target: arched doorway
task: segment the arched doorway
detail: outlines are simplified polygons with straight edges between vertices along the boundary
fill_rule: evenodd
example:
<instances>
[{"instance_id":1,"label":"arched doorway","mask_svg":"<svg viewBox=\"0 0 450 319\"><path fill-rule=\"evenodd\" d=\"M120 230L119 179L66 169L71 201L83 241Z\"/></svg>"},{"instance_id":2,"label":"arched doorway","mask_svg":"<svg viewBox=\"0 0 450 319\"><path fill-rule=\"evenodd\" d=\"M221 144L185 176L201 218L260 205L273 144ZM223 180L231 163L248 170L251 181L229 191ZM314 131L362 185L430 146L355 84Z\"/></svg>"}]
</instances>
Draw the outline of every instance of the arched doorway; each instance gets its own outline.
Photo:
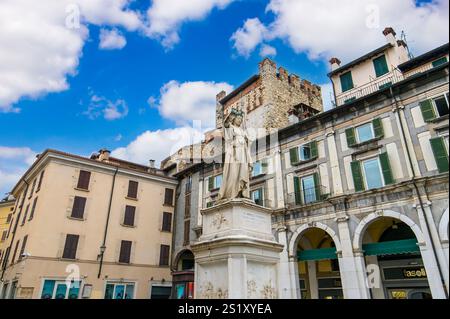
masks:
<instances>
[{"instance_id":1,"label":"arched doorway","mask_svg":"<svg viewBox=\"0 0 450 319\"><path fill-rule=\"evenodd\" d=\"M308 228L299 235L297 242L297 253L299 282L300 290L302 299L343 299L343 292L338 259L336 245L331 235L324 230L319 228Z\"/></svg>"},{"instance_id":2,"label":"arched doorway","mask_svg":"<svg viewBox=\"0 0 450 319\"><path fill-rule=\"evenodd\" d=\"M362 235L362 249L369 274L368 280L372 297L375 299L431 299L432 297L428 281L428 275L425 268L416 236L411 227L402 221L396 218L383 216L372 221L366 225Z\"/></svg>"},{"instance_id":3,"label":"arched doorway","mask_svg":"<svg viewBox=\"0 0 450 319\"><path fill-rule=\"evenodd\" d=\"M194 283L195 263L195 259L193 253L189 250L184 250L178 254L175 260L174 264L174 268L172 272L173 280L173 284L174 288L172 294L172 298L177 299L194 299Z\"/></svg>"}]
</instances>

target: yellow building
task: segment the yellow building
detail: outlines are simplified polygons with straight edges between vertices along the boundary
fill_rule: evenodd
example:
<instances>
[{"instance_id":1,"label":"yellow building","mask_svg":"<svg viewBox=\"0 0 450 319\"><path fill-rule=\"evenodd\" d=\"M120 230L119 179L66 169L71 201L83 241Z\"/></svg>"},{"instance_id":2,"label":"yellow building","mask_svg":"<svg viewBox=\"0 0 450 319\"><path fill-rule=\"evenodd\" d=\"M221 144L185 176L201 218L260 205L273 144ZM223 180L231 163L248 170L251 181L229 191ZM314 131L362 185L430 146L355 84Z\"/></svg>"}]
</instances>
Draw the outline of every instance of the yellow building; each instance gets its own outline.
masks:
<instances>
[{"instance_id":1,"label":"yellow building","mask_svg":"<svg viewBox=\"0 0 450 319\"><path fill-rule=\"evenodd\" d=\"M169 265L172 235L172 218L175 192L177 181L152 166L148 167L112 158L106 150L87 158L52 150L46 150L25 174L11 192L18 201L13 213L11 232L8 238L5 256L2 264L0 298L39 299L87 298L128 299L160 298L169 296L171 284Z\"/></svg>"},{"instance_id":2,"label":"yellow building","mask_svg":"<svg viewBox=\"0 0 450 319\"><path fill-rule=\"evenodd\" d=\"M2 264L3 256L5 252L6 248L7 237L10 224L12 217L12 213L14 209L15 199L11 196L0 202L0 265Z\"/></svg>"}]
</instances>

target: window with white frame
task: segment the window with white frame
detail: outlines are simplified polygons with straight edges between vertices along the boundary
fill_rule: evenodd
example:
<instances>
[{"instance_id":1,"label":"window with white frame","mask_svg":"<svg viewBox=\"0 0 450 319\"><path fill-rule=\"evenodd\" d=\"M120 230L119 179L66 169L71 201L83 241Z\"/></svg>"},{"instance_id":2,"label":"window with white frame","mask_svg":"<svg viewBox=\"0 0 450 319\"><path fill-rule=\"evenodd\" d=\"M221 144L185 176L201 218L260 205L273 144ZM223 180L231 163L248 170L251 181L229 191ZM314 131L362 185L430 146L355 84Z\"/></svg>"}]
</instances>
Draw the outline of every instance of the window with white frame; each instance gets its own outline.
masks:
<instances>
[{"instance_id":1,"label":"window with white frame","mask_svg":"<svg viewBox=\"0 0 450 319\"><path fill-rule=\"evenodd\" d=\"M264 206L264 199L263 188L258 188L260 189L253 190L251 193L251 197L252 199L257 205Z\"/></svg>"},{"instance_id":2,"label":"window with white frame","mask_svg":"<svg viewBox=\"0 0 450 319\"><path fill-rule=\"evenodd\" d=\"M362 165L364 177L365 185L367 190L379 188L383 187L385 185L383 175L379 158L374 158L362 161Z\"/></svg>"},{"instance_id":3,"label":"window with white frame","mask_svg":"<svg viewBox=\"0 0 450 319\"><path fill-rule=\"evenodd\" d=\"M306 204L312 203L316 201L317 200L317 196L316 191L317 193L317 188L315 184L314 176L312 175L301 178L301 182L303 193L303 202Z\"/></svg>"},{"instance_id":4,"label":"window with white frame","mask_svg":"<svg viewBox=\"0 0 450 319\"><path fill-rule=\"evenodd\" d=\"M268 165L266 161L257 161L253 164L252 177L255 177L266 174Z\"/></svg>"},{"instance_id":5,"label":"window with white frame","mask_svg":"<svg viewBox=\"0 0 450 319\"><path fill-rule=\"evenodd\" d=\"M68 285L66 281L62 280L45 279L43 285L41 295L41 299L78 299L80 294L81 281L73 281Z\"/></svg>"},{"instance_id":6,"label":"window with white frame","mask_svg":"<svg viewBox=\"0 0 450 319\"><path fill-rule=\"evenodd\" d=\"M105 299L134 299L135 284L133 283L110 282L109 282L107 282L105 290Z\"/></svg>"},{"instance_id":7,"label":"window with white frame","mask_svg":"<svg viewBox=\"0 0 450 319\"><path fill-rule=\"evenodd\" d=\"M222 184L222 175L218 175L216 176L212 176L208 178L208 191L210 191L215 190L220 188Z\"/></svg>"},{"instance_id":8,"label":"window with white frame","mask_svg":"<svg viewBox=\"0 0 450 319\"><path fill-rule=\"evenodd\" d=\"M373 139L375 138L375 135L372 123L369 123L356 127L356 135L358 143L362 143Z\"/></svg>"}]
</instances>

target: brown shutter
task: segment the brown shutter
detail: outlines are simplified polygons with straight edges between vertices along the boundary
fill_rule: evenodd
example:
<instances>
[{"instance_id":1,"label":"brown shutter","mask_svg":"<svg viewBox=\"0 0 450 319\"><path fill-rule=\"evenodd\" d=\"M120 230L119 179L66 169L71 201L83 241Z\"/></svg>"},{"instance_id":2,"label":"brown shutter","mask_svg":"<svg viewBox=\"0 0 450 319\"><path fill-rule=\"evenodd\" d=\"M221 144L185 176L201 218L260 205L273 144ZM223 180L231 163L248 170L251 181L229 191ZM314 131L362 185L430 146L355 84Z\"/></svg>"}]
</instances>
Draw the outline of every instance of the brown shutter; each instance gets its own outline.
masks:
<instances>
[{"instance_id":1,"label":"brown shutter","mask_svg":"<svg viewBox=\"0 0 450 319\"><path fill-rule=\"evenodd\" d=\"M125 210L124 221L124 225L130 226L134 226L135 216L136 207L127 205Z\"/></svg>"},{"instance_id":2,"label":"brown shutter","mask_svg":"<svg viewBox=\"0 0 450 319\"><path fill-rule=\"evenodd\" d=\"M79 189L88 190L89 188L90 179L91 175L91 172L81 170L79 174L79 177L77 187Z\"/></svg>"},{"instance_id":3,"label":"brown shutter","mask_svg":"<svg viewBox=\"0 0 450 319\"><path fill-rule=\"evenodd\" d=\"M184 246L186 246L190 244L190 220L186 220L184 224Z\"/></svg>"},{"instance_id":4,"label":"brown shutter","mask_svg":"<svg viewBox=\"0 0 450 319\"><path fill-rule=\"evenodd\" d=\"M29 198L31 198L34 192L37 181L37 178L35 178L32 185L31 192L30 190Z\"/></svg>"},{"instance_id":5,"label":"brown shutter","mask_svg":"<svg viewBox=\"0 0 450 319\"><path fill-rule=\"evenodd\" d=\"M42 183L45 171L43 170L40 175L38 184L37 191L41 188Z\"/></svg>"},{"instance_id":6,"label":"brown shutter","mask_svg":"<svg viewBox=\"0 0 450 319\"><path fill-rule=\"evenodd\" d=\"M175 190L166 188L165 190L165 194L164 205L174 206L173 205L173 199L174 191Z\"/></svg>"},{"instance_id":7,"label":"brown shutter","mask_svg":"<svg viewBox=\"0 0 450 319\"><path fill-rule=\"evenodd\" d=\"M134 181L129 181L128 193L127 197L135 199L137 198L138 190L138 182Z\"/></svg>"},{"instance_id":8,"label":"brown shutter","mask_svg":"<svg viewBox=\"0 0 450 319\"><path fill-rule=\"evenodd\" d=\"M21 226L23 226L25 224L28 213L30 206L29 204L28 204L25 210L25 211L22 221Z\"/></svg>"},{"instance_id":9,"label":"brown shutter","mask_svg":"<svg viewBox=\"0 0 450 319\"><path fill-rule=\"evenodd\" d=\"M169 232L171 231L172 221L172 214L167 212L164 212L163 215L163 223L162 230L165 231Z\"/></svg>"},{"instance_id":10,"label":"brown shutter","mask_svg":"<svg viewBox=\"0 0 450 319\"><path fill-rule=\"evenodd\" d=\"M36 207L37 203L38 197L36 197L33 202L32 209L30 214L29 221L31 221L34 217Z\"/></svg>"},{"instance_id":11,"label":"brown shutter","mask_svg":"<svg viewBox=\"0 0 450 319\"><path fill-rule=\"evenodd\" d=\"M79 219L83 219L84 215L85 208L87 199L83 197L79 197L77 195L74 199L74 202L71 217Z\"/></svg>"},{"instance_id":12,"label":"brown shutter","mask_svg":"<svg viewBox=\"0 0 450 319\"><path fill-rule=\"evenodd\" d=\"M160 266L168 266L169 264L170 250L170 246L166 245L161 245L160 248Z\"/></svg>"},{"instance_id":13,"label":"brown shutter","mask_svg":"<svg viewBox=\"0 0 450 319\"><path fill-rule=\"evenodd\" d=\"M191 214L191 194L187 194L189 195L186 195L185 200L185 218L189 218Z\"/></svg>"},{"instance_id":14,"label":"brown shutter","mask_svg":"<svg viewBox=\"0 0 450 319\"><path fill-rule=\"evenodd\" d=\"M7 237L8 231L6 230L4 231L3 231L1 239L1 241L5 241Z\"/></svg>"},{"instance_id":15,"label":"brown shutter","mask_svg":"<svg viewBox=\"0 0 450 319\"><path fill-rule=\"evenodd\" d=\"M121 246L119 260L120 263L130 263L130 261L132 242L130 241L121 241Z\"/></svg>"},{"instance_id":16,"label":"brown shutter","mask_svg":"<svg viewBox=\"0 0 450 319\"><path fill-rule=\"evenodd\" d=\"M67 259L76 259L76 253L79 239L79 235L77 235L67 234L62 258Z\"/></svg>"},{"instance_id":17,"label":"brown shutter","mask_svg":"<svg viewBox=\"0 0 450 319\"><path fill-rule=\"evenodd\" d=\"M25 251L26 246L28 237L28 235L26 235L23 240L22 242L22 246L20 251L19 260L21 260L23 255Z\"/></svg>"},{"instance_id":18,"label":"brown shutter","mask_svg":"<svg viewBox=\"0 0 450 319\"><path fill-rule=\"evenodd\" d=\"M17 240L14 251L11 261L11 264L14 264L16 255L17 253L20 241L21 240Z\"/></svg>"},{"instance_id":19,"label":"brown shutter","mask_svg":"<svg viewBox=\"0 0 450 319\"><path fill-rule=\"evenodd\" d=\"M12 213L11 213L9 214L8 214L7 218L6 223L10 223L12 218Z\"/></svg>"}]
</instances>

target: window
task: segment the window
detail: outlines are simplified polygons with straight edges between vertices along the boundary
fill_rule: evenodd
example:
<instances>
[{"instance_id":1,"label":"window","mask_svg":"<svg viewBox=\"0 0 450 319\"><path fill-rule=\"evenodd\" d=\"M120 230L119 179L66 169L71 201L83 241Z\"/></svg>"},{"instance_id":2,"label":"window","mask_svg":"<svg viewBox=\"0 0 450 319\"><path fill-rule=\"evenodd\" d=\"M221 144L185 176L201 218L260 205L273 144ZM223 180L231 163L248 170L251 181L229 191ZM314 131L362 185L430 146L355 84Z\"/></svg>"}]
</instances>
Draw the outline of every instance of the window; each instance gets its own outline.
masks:
<instances>
[{"instance_id":1,"label":"window","mask_svg":"<svg viewBox=\"0 0 450 319\"><path fill-rule=\"evenodd\" d=\"M163 215L162 231L171 232L172 228L172 213L164 212Z\"/></svg>"},{"instance_id":2,"label":"window","mask_svg":"<svg viewBox=\"0 0 450 319\"><path fill-rule=\"evenodd\" d=\"M448 136L446 137L439 137L431 139L430 138L430 143L432 148L434 157L438 168L439 173L444 173L449 171L448 142Z\"/></svg>"},{"instance_id":3,"label":"window","mask_svg":"<svg viewBox=\"0 0 450 319\"><path fill-rule=\"evenodd\" d=\"M173 206L173 204L174 190L172 189L166 188L165 191L164 201L164 205Z\"/></svg>"},{"instance_id":4,"label":"window","mask_svg":"<svg viewBox=\"0 0 450 319\"><path fill-rule=\"evenodd\" d=\"M444 57L440 58L432 62L432 66L435 67L437 67L444 64L448 62L447 59L447 57Z\"/></svg>"},{"instance_id":5,"label":"window","mask_svg":"<svg viewBox=\"0 0 450 319\"><path fill-rule=\"evenodd\" d=\"M321 198L321 190L319 180L319 176L316 172L315 174L303 177L294 177L294 186L295 204L297 205L306 204L310 204L319 201Z\"/></svg>"},{"instance_id":6,"label":"window","mask_svg":"<svg viewBox=\"0 0 450 319\"><path fill-rule=\"evenodd\" d=\"M12 256L11 263L12 264L14 264L18 249L20 242L20 240L17 240L14 251Z\"/></svg>"},{"instance_id":7,"label":"window","mask_svg":"<svg viewBox=\"0 0 450 319\"><path fill-rule=\"evenodd\" d=\"M30 214L29 221L31 221L34 217L35 212L37 203L38 197L36 197L33 202L32 208Z\"/></svg>"},{"instance_id":8,"label":"window","mask_svg":"<svg viewBox=\"0 0 450 319\"><path fill-rule=\"evenodd\" d=\"M220 188L222 184L222 175L218 175L216 176L212 176L208 178L208 191L211 191L216 190Z\"/></svg>"},{"instance_id":9,"label":"window","mask_svg":"<svg viewBox=\"0 0 450 319\"><path fill-rule=\"evenodd\" d=\"M33 195L37 181L36 177L33 182L31 190L28 198L31 198Z\"/></svg>"},{"instance_id":10,"label":"window","mask_svg":"<svg viewBox=\"0 0 450 319\"><path fill-rule=\"evenodd\" d=\"M343 74L340 77L342 92L345 92L350 90L354 88L354 86L351 71L348 72Z\"/></svg>"},{"instance_id":11,"label":"window","mask_svg":"<svg viewBox=\"0 0 450 319\"><path fill-rule=\"evenodd\" d=\"M314 178L313 176L309 176L301 179L303 192L304 194L303 199L305 204L307 204L312 203L316 201L316 188Z\"/></svg>"},{"instance_id":12,"label":"window","mask_svg":"<svg viewBox=\"0 0 450 319\"><path fill-rule=\"evenodd\" d=\"M30 206L29 204L28 204L25 210L25 211L22 221L21 226L23 226L25 224L28 213Z\"/></svg>"},{"instance_id":13,"label":"window","mask_svg":"<svg viewBox=\"0 0 450 319\"><path fill-rule=\"evenodd\" d=\"M267 173L268 163L265 161L256 161L253 166L252 177L255 177L263 175Z\"/></svg>"},{"instance_id":14,"label":"window","mask_svg":"<svg viewBox=\"0 0 450 319\"><path fill-rule=\"evenodd\" d=\"M88 190L89 188L90 179L91 175L91 172L81 170L79 174L77 189Z\"/></svg>"},{"instance_id":15,"label":"window","mask_svg":"<svg viewBox=\"0 0 450 319\"><path fill-rule=\"evenodd\" d=\"M264 206L263 191L263 189L261 188L256 190L255 190L251 192L251 197L252 199L257 205Z\"/></svg>"},{"instance_id":16,"label":"window","mask_svg":"<svg viewBox=\"0 0 450 319\"><path fill-rule=\"evenodd\" d=\"M192 175L191 175L187 177L186 182L185 192L188 193L190 193L192 190Z\"/></svg>"},{"instance_id":17,"label":"window","mask_svg":"<svg viewBox=\"0 0 450 319\"><path fill-rule=\"evenodd\" d=\"M134 226L135 218L136 207L127 205L125 209L125 211L123 225L128 226Z\"/></svg>"},{"instance_id":18,"label":"window","mask_svg":"<svg viewBox=\"0 0 450 319\"><path fill-rule=\"evenodd\" d=\"M11 222L12 216L12 214L8 214L6 222L7 224Z\"/></svg>"},{"instance_id":19,"label":"window","mask_svg":"<svg viewBox=\"0 0 450 319\"><path fill-rule=\"evenodd\" d=\"M84 217L84 213L87 199L83 197L75 196L72 210L71 217L77 219L83 219Z\"/></svg>"},{"instance_id":20,"label":"window","mask_svg":"<svg viewBox=\"0 0 450 319\"><path fill-rule=\"evenodd\" d=\"M7 232L8 233L5 229L5 231L3 231L1 238L1 240L2 242L6 240L7 236Z\"/></svg>"},{"instance_id":21,"label":"window","mask_svg":"<svg viewBox=\"0 0 450 319\"><path fill-rule=\"evenodd\" d=\"M79 235L67 234L63 253L62 258L65 259L69 259L73 260L76 259L77 246L78 246L79 239Z\"/></svg>"},{"instance_id":22,"label":"window","mask_svg":"<svg viewBox=\"0 0 450 319\"><path fill-rule=\"evenodd\" d=\"M184 225L184 240L183 245L186 246L190 244L190 220L185 220Z\"/></svg>"},{"instance_id":23,"label":"window","mask_svg":"<svg viewBox=\"0 0 450 319\"><path fill-rule=\"evenodd\" d=\"M393 177L392 171L387 153L381 153L378 157L369 159L362 161L355 161L351 163L351 167L352 171L355 188L356 191L360 191L374 189L384 187L382 186L393 184L395 181Z\"/></svg>"},{"instance_id":24,"label":"window","mask_svg":"<svg viewBox=\"0 0 450 319\"><path fill-rule=\"evenodd\" d=\"M160 248L160 266L167 266L169 265L170 247L169 245L161 245Z\"/></svg>"},{"instance_id":25,"label":"window","mask_svg":"<svg viewBox=\"0 0 450 319\"><path fill-rule=\"evenodd\" d=\"M44 282L41 295L41 299L78 299L79 297L80 289L81 285L81 281L74 281L70 283L68 288L66 281L44 280Z\"/></svg>"},{"instance_id":26,"label":"window","mask_svg":"<svg viewBox=\"0 0 450 319\"><path fill-rule=\"evenodd\" d=\"M344 132L346 133L347 143L349 147L355 146L359 144L383 137L384 135L384 131L382 121L379 117L370 122L353 128L349 128Z\"/></svg>"},{"instance_id":27,"label":"window","mask_svg":"<svg viewBox=\"0 0 450 319\"><path fill-rule=\"evenodd\" d=\"M314 159L318 157L318 146L317 141L312 142L290 150L290 156L291 164L295 165L304 161L308 161Z\"/></svg>"},{"instance_id":28,"label":"window","mask_svg":"<svg viewBox=\"0 0 450 319\"><path fill-rule=\"evenodd\" d=\"M133 199L137 199L138 189L138 182L134 181L129 181L129 184L127 197Z\"/></svg>"},{"instance_id":29,"label":"window","mask_svg":"<svg viewBox=\"0 0 450 319\"><path fill-rule=\"evenodd\" d=\"M387 66L386 56L384 55L381 56L373 60L376 76L377 77L383 76L383 75L388 73L389 71L388 64Z\"/></svg>"},{"instance_id":30,"label":"window","mask_svg":"<svg viewBox=\"0 0 450 319\"><path fill-rule=\"evenodd\" d=\"M152 285L151 288L151 299L170 299L172 287L170 286L164 286L156 285Z\"/></svg>"},{"instance_id":31,"label":"window","mask_svg":"<svg viewBox=\"0 0 450 319\"><path fill-rule=\"evenodd\" d=\"M185 209L184 213L185 213L184 217L186 218L190 218L191 214L191 194L187 194L185 197Z\"/></svg>"},{"instance_id":32,"label":"window","mask_svg":"<svg viewBox=\"0 0 450 319\"><path fill-rule=\"evenodd\" d=\"M424 121L430 121L435 119L449 114L449 93L432 99L430 99L420 102L420 107Z\"/></svg>"},{"instance_id":33,"label":"window","mask_svg":"<svg viewBox=\"0 0 450 319\"><path fill-rule=\"evenodd\" d=\"M25 252L27 242L28 238L28 235L26 235L22 241L22 245L19 256L19 261L22 260L23 256L23 255Z\"/></svg>"},{"instance_id":34,"label":"window","mask_svg":"<svg viewBox=\"0 0 450 319\"><path fill-rule=\"evenodd\" d=\"M130 262L131 253L132 243L131 241L121 241L121 245L119 259L119 263L124 263L129 264Z\"/></svg>"},{"instance_id":35,"label":"window","mask_svg":"<svg viewBox=\"0 0 450 319\"><path fill-rule=\"evenodd\" d=\"M108 282L106 286L105 293L105 299L133 299L134 297L135 284L133 283L118 283Z\"/></svg>"},{"instance_id":36,"label":"window","mask_svg":"<svg viewBox=\"0 0 450 319\"><path fill-rule=\"evenodd\" d=\"M43 171L45 170L41 171L39 179L38 186L36 192L40 190L42 184L45 171Z\"/></svg>"}]
</instances>

